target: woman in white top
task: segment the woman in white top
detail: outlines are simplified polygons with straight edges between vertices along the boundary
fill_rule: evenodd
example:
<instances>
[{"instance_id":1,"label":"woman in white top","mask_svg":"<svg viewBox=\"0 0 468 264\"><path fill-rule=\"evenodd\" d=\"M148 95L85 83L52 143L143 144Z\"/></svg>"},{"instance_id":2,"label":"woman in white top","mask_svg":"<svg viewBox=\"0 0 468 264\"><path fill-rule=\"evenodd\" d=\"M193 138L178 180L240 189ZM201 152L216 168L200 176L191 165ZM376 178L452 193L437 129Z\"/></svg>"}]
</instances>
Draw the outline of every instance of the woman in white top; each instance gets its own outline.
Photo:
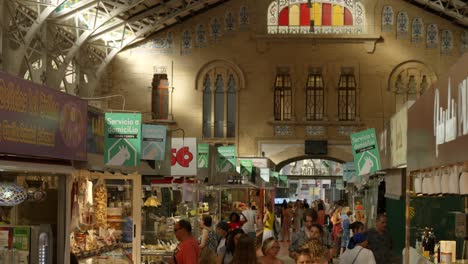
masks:
<instances>
[{"instance_id":1,"label":"woman in white top","mask_svg":"<svg viewBox=\"0 0 468 264\"><path fill-rule=\"evenodd\" d=\"M376 264L376 262L372 251L366 248L368 244L367 237L364 233L356 233L350 240L347 249L340 257L340 264Z\"/></svg>"}]
</instances>

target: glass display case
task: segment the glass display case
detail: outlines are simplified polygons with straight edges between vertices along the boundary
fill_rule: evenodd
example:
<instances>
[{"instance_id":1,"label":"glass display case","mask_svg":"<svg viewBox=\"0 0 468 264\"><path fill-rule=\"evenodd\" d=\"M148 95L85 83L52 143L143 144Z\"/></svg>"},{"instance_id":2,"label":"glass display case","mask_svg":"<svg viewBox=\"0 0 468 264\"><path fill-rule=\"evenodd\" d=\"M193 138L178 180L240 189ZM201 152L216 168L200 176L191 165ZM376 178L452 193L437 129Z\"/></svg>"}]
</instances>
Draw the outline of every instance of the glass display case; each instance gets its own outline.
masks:
<instances>
[{"instance_id":1,"label":"glass display case","mask_svg":"<svg viewBox=\"0 0 468 264\"><path fill-rule=\"evenodd\" d=\"M141 176L136 174L129 175L102 173L92 173L84 171L75 178L72 188L72 221L70 239L71 250L81 263L136 263L140 255L140 238L141 228L139 224L141 218L140 213L140 200L138 186L141 186Z\"/></svg>"},{"instance_id":2,"label":"glass display case","mask_svg":"<svg viewBox=\"0 0 468 264\"><path fill-rule=\"evenodd\" d=\"M171 178L157 179L144 179L143 180L145 184L142 187L142 208L141 212L142 220L141 251L141 263L167 263L168 259L172 258L174 250L176 249L178 242L175 236L174 229L174 224L181 219L187 219L192 223L193 236L198 237L197 204L197 184L191 181L175 180Z\"/></svg>"}]
</instances>

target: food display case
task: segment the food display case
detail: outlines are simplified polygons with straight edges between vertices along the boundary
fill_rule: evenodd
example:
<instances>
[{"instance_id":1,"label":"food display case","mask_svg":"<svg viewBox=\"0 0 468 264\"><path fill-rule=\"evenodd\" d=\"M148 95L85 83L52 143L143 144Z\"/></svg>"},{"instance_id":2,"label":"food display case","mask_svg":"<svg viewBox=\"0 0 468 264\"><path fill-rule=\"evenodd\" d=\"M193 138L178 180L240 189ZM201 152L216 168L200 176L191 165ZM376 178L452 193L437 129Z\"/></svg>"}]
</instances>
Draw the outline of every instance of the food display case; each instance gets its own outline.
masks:
<instances>
[{"instance_id":1,"label":"food display case","mask_svg":"<svg viewBox=\"0 0 468 264\"><path fill-rule=\"evenodd\" d=\"M142 221L141 250L141 263L167 263L176 248L178 243L174 231L174 224L181 219L185 219L190 221L192 225L192 232L195 237L198 237L197 204L197 185L195 181L167 177L162 179L158 179L144 178L142 188L142 211L141 209Z\"/></svg>"},{"instance_id":2,"label":"food display case","mask_svg":"<svg viewBox=\"0 0 468 264\"><path fill-rule=\"evenodd\" d=\"M70 243L72 253L76 256L80 263L136 263L140 255L140 238L141 228L139 224L141 220L139 191L136 186L141 186L141 176L136 174L128 175L80 171L72 184L72 209Z\"/></svg>"}]
</instances>

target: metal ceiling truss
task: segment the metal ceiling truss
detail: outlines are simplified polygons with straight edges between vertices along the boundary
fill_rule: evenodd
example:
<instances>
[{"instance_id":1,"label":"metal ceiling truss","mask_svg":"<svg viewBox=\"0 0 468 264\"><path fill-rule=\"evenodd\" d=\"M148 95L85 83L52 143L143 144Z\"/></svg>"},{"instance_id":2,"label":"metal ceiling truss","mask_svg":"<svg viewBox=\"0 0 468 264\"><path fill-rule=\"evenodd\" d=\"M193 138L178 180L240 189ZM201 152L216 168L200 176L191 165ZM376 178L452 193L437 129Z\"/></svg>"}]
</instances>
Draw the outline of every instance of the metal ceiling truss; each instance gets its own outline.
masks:
<instances>
[{"instance_id":1,"label":"metal ceiling truss","mask_svg":"<svg viewBox=\"0 0 468 264\"><path fill-rule=\"evenodd\" d=\"M424 8L428 8L431 11L445 18L461 25L466 28L468 25L468 5L467 1L457 0L405 0Z\"/></svg>"},{"instance_id":2,"label":"metal ceiling truss","mask_svg":"<svg viewBox=\"0 0 468 264\"><path fill-rule=\"evenodd\" d=\"M11 21L7 27L9 42L8 50L9 56L8 71L31 78L33 81L45 83L52 87L64 89L69 93L85 96L92 96L97 87L99 78L104 72L106 67L115 56L125 47L183 19L228 0L46 0L0 0L5 1Z\"/></svg>"}]
</instances>

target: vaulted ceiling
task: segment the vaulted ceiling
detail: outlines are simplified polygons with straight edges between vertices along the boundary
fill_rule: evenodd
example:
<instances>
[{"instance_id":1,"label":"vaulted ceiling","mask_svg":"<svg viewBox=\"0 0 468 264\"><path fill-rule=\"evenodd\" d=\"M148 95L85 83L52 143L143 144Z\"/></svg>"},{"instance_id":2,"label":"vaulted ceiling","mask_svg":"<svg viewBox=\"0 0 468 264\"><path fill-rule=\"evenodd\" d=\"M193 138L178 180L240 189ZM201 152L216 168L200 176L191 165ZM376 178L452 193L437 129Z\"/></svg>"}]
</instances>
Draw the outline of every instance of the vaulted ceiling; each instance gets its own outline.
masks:
<instances>
[{"instance_id":1,"label":"vaulted ceiling","mask_svg":"<svg viewBox=\"0 0 468 264\"><path fill-rule=\"evenodd\" d=\"M195 16L230 0L3 0L6 4L7 13L10 18L7 28L9 38L15 51L10 53L10 63L14 65L8 70L20 75L26 72L30 72L29 78L46 84L52 87L61 87L70 93L78 93L79 87L88 84L88 78L85 74L100 76L108 64L121 50L130 45L144 40L157 32ZM464 28L468 28L468 0L403 0L427 11L432 12ZM71 72L76 72L75 65L80 65L82 83L72 84L63 83L64 77ZM47 60L51 62L51 66L44 70L44 64L41 60L47 53ZM92 94L92 90L85 93Z\"/></svg>"}]
</instances>

